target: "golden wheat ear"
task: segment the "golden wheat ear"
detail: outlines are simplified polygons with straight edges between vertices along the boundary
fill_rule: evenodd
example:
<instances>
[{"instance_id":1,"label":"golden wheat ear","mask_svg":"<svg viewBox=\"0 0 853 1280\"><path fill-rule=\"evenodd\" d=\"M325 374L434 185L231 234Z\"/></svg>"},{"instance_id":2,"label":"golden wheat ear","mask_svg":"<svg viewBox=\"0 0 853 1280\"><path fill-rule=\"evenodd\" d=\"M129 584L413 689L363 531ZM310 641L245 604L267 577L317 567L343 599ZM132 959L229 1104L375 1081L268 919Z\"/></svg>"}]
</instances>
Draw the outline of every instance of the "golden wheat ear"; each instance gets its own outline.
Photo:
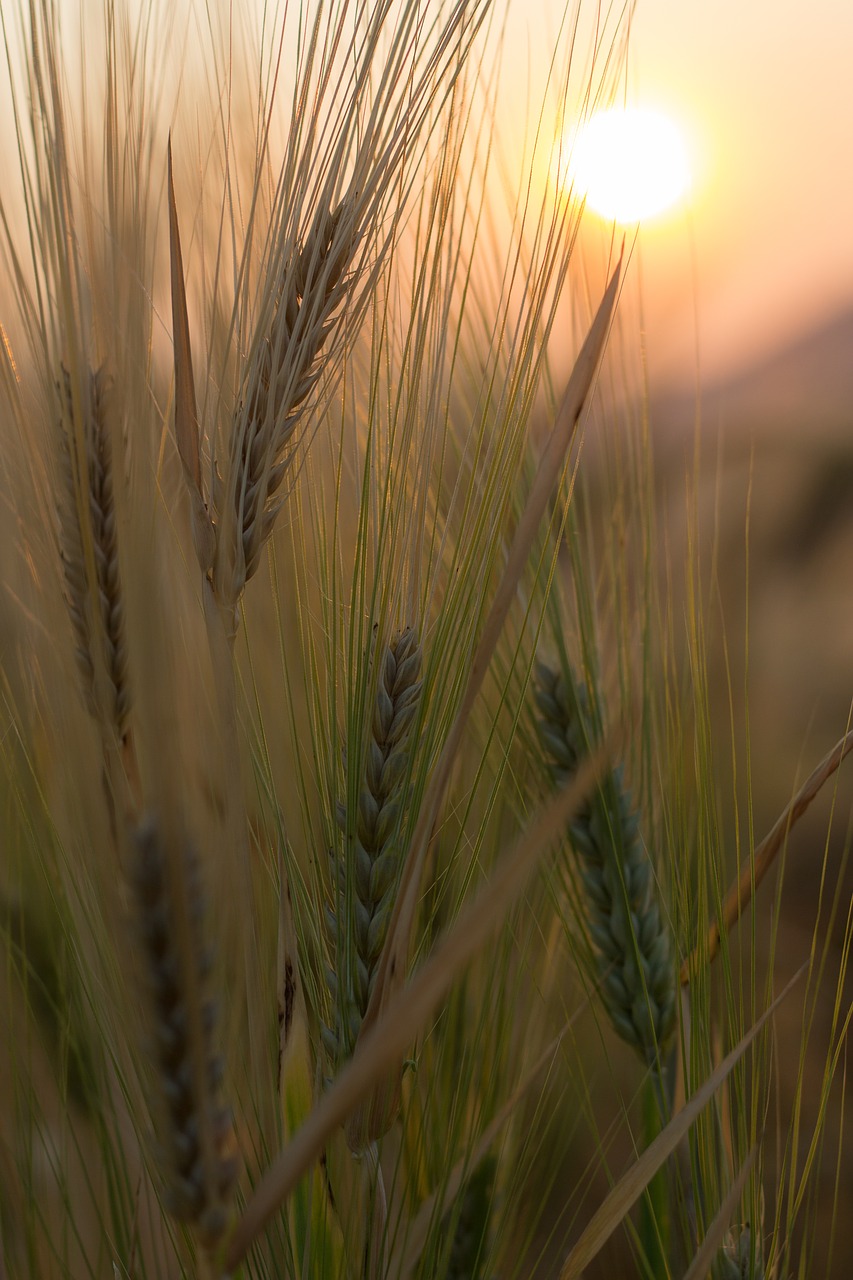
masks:
<instances>
[{"instance_id":1,"label":"golden wheat ear","mask_svg":"<svg viewBox=\"0 0 853 1280\"><path fill-rule=\"evenodd\" d=\"M101 728L114 730L120 741L127 732L131 705L124 600L121 581L114 495L112 447L107 414L107 382L104 370L87 370L76 387L71 372L63 366L59 385L61 494L58 503L60 547L66 602L76 645L76 664L86 705Z\"/></svg>"},{"instance_id":2,"label":"golden wheat ear","mask_svg":"<svg viewBox=\"0 0 853 1280\"><path fill-rule=\"evenodd\" d=\"M253 576L284 500L279 492L293 455L291 447L296 429L305 418L322 377L327 372L345 316L352 323L351 309L360 283L359 273L351 268L364 235L365 202L356 194L346 195L334 210L321 200L301 243L292 248L265 308L248 365L241 403L234 417L226 475L216 494L216 546L213 574L214 592L221 606L234 610L249 579Z\"/></svg>"},{"instance_id":3,"label":"golden wheat ear","mask_svg":"<svg viewBox=\"0 0 853 1280\"><path fill-rule=\"evenodd\" d=\"M177 848L167 844L157 820L149 815L132 834L131 885L136 908L137 931L149 1010L153 1110L156 1116L158 1148L156 1162L164 1184L166 1208L175 1218L193 1225L204 1248L213 1249L221 1242L229 1224L237 1171L231 1113L221 1100L223 1060L215 1047L217 1003L209 988L212 954L204 940L204 902L197 856L188 842Z\"/></svg>"}]
</instances>

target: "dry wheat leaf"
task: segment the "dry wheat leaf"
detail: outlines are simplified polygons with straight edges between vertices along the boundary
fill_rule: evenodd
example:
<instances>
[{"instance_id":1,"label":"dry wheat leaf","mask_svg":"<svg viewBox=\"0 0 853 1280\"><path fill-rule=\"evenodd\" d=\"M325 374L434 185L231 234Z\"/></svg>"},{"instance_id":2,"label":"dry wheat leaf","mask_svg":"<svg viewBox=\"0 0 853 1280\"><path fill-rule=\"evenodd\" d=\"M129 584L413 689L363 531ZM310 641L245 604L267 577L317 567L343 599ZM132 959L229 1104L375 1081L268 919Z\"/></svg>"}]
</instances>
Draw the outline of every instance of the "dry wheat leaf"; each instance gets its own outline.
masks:
<instances>
[{"instance_id":1,"label":"dry wheat leaf","mask_svg":"<svg viewBox=\"0 0 853 1280\"><path fill-rule=\"evenodd\" d=\"M189 482L194 547L203 573L207 572L213 561L214 539L213 528L205 506L202 486L198 422L185 282L173 179L171 141L169 137L167 154L173 341L175 377L175 431L178 448L185 474Z\"/></svg>"},{"instance_id":2,"label":"dry wheat leaf","mask_svg":"<svg viewBox=\"0 0 853 1280\"><path fill-rule=\"evenodd\" d=\"M383 1017L358 1044L353 1058L348 1062L290 1144L285 1147L255 1189L234 1232L226 1257L229 1273L241 1262L251 1244L309 1167L319 1157L328 1139L407 1049L459 973L501 923L510 908L517 903L529 875L571 819L607 766L609 754L604 748L592 756L569 785L543 807L537 819L503 859L494 875L457 919L429 959L388 1005Z\"/></svg>"}]
</instances>

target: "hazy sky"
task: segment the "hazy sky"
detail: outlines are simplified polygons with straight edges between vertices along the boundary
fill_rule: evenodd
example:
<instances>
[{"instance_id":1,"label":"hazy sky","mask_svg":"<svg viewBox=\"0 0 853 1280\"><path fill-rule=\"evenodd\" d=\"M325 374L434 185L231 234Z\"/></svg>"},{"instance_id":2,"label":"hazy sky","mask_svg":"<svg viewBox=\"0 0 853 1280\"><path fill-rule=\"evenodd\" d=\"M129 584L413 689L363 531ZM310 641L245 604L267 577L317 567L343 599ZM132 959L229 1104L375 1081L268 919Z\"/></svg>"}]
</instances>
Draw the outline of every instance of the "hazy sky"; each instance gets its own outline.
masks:
<instances>
[{"instance_id":1,"label":"hazy sky","mask_svg":"<svg viewBox=\"0 0 853 1280\"><path fill-rule=\"evenodd\" d=\"M659 363L692 361L694 302L698 312L701 361L704 374L749 355L853 300L853 0L638 0L631 39L629 85L632 98L657 104L682 123L695 158L696 186L688 210L642 232L640 244L650 340Z\"/></svg>"},{"instance_id":2,"label":"hazy sky","mask_svg":"<svg viewBox=\"0 0 853 1280\"><path fill-rule=\"evenodd\" d=\"M642 229L632 270L634 285L642 280L650 365L662 373L690 377L695 361L698 315L698 347L703 377L749 359L753 354L853 301L853 0L636 0L629 51L628 97L661 108L684 128L695 171L695 188L685 208ZM564 7L564 0L511 0L512 37L508 44L518 83L525 82L532 100ZM60 0L69 11L84 14L99 1ZM586 24L596 16L597 0L578 0Z\"/></svg>"}]
</instances>

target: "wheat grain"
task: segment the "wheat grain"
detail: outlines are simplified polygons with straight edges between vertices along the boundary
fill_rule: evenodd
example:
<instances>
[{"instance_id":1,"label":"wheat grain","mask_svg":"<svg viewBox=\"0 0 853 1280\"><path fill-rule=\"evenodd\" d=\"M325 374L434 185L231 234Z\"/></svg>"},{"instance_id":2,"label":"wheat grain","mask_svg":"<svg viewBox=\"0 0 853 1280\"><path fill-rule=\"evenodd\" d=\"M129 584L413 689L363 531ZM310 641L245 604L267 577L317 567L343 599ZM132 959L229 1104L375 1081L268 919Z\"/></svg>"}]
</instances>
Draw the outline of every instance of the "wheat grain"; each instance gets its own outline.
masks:
<instances>
[{"instance_id":1,"label":"wheat grain","mask_svg":"<svg viewBox=\"0 0 853 1280\"><path fill-rule=\"evenodd\" d=\"M166 1206L175 1218L195 1225L204 1244L211 1248L221 1239L227 1226L237 1166L233 1152L231 1111L220 1102L223 1061L213 1046L218 1007L208 991L212 955L202 936L204 905L198 862L191 844L168 849L157 821L148 816L133 834L132 884L137 910L137 922L151 1016L151 1052L156 1082L155 1110L158 1114L159 1165L166 1187Z\"/></svg>"},{"instance_id":2,"label":"wheat grain","mask_svg":"<svg viewBox=\"0 0 853 1280\"><path fill-rule=\"evenodd\" d=\"M674 1028L676 987L668 937L656 898L653 867L639 835L639 825L621 765L616 767L592 794L568 829L579 862L579 875L588 915L586 925L598 966L601 998L616 1032L653 1065ZM539 713L537 726L553 782L562 787L587 755L591 729L586 692L541 662L537 663L535 697Z\"/></svg>"}]
</instances>

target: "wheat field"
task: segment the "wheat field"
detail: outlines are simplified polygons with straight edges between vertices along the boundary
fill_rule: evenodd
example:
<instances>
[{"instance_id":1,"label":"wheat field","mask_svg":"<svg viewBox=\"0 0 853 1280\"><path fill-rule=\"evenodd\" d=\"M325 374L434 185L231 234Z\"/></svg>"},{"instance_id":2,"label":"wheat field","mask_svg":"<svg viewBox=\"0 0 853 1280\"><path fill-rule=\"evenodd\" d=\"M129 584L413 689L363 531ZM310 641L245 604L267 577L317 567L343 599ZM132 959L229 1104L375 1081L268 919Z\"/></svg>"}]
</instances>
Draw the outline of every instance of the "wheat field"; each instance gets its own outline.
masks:
<instances>
[{"instance_id":1,"label":"wheat field","mask_svg":"<svg viewBox=\"0 0 853 1280\"><path fill-rule=\"evenodd\" d=\"M569 3L523 106L523 146L506 142L506 55L517 11L511 0L357 0L250 8L110 0L96 13L34 0L2 5L5 180L0 188L2 674L0 912L0 1277L413 1277L477 1280L610 1274L719 1280L844 1274L845 1102L851 912L843 892L849 842L832 801L852 742L844 706L824 754L779 783L774 827L752 829L750 761L736 693L713 682L716 547L701 518L702 474L686 471L675 523L660 497L649 418L616 394L638 347L619 303L632 274L632 243L583 235L583 204L542 177L567 120L613 98L624 81L631 12ZM819 907L804 943L779 927L789 833L820 796Z\"/></svg>"}]
</instances>

